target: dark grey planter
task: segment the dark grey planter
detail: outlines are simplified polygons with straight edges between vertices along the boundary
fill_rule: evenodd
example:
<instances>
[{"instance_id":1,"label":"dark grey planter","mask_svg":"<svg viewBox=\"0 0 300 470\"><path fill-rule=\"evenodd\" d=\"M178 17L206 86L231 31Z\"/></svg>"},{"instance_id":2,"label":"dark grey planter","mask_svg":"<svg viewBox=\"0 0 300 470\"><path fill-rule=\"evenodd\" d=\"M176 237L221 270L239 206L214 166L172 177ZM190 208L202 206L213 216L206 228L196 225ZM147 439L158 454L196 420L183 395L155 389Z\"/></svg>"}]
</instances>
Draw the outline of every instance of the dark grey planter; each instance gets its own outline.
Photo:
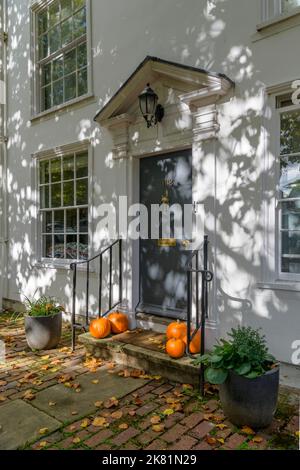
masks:
<instances>
[{"instance_id":1,"label":"dark grey planter","mask_svg":"<svg viewBox=\"0 0 300 470\"><path fill-rule=\"evenodd\" d=\"M230 420L233 423L239 426L247 425L255 429L265 428L271 424L276 410L278 397L279 385L279 367L268 372L264 375L255 379L248 379L239 375L231 370L225 384L220 385L220 398L224 413Z\"/></svg>"},{"instance_id":2,"label":"dark grey planter","mask_svg":"<svg viewBox=\"0 0 300 470\"><path fill-rule=\"evenodd\" d=\"M62 325L62 311L52 316L35 317L25 316L25 331L27 342L30 348L34 350L46 350L53 349L57 346L59 342L61 337Z\"/></svg>"}]
</instances>

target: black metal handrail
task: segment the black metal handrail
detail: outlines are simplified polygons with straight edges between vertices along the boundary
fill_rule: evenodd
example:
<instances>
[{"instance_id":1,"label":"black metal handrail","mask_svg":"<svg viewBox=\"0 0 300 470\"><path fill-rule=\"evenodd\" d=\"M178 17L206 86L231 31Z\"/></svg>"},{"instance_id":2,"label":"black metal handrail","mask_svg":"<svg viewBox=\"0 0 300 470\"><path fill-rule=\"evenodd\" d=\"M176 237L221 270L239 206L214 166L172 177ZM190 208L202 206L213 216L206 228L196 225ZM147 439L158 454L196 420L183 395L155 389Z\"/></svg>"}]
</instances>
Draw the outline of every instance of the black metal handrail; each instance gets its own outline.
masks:
<instances>
[{"instance_id":1,"label":"black metal handrail","mask_svg":"<svg viewBox=\"0 0 300 470\"><path fill-rule=\"evenodd\" d=\"M123 278L122 259L122 238L114 242L98 254L88 259L71 263L70 268L73 272L73 282L72 305L72 350L75 350L76 333L76 329L87 329L89 325L89 303L90 281L90 263L98 259L99 259L99 278L98 301L98 317L105 316L112 310L122 303ZM86 274L86 301L85 326L76 322L76 304L77 282L77 267L80 265L87 265ZM101 316L102 302L103 272L103 256L109 251L109 307ZM113 248L117 245L119 245L119 297L118 302L112 304L112 292L113 284L112 286L113 263Z\"/></svg>"},{"instance_id":2,"label":"black metal handrail","mask_svg":"<svg viewBox=\"0 0 300 470\"><path fill-rule=\"evenodd\" d=\"M193 357L190 353L190 344L200 329L201 339L201 355L205 354L205 332L206 320L208 317L208 285L213 279L213 273L208 270L208 247L209 243L208 236L204 235L203 252L203 268L199 269L200 263L200 249L193 251L186 265L187 277L187 342L186 353L189 357ZM193 293L193 276L196 275L196 290L195 294L196 300L196 315L195 328L192 334L192 315ZM200 369L200 391L202 397L204 394L204 366L202 363ZM200 317L199 300L199 278L201 274L201 315ZM195 267L193 267L193 262L195 259Z\"/></svg>"}]
</instances>

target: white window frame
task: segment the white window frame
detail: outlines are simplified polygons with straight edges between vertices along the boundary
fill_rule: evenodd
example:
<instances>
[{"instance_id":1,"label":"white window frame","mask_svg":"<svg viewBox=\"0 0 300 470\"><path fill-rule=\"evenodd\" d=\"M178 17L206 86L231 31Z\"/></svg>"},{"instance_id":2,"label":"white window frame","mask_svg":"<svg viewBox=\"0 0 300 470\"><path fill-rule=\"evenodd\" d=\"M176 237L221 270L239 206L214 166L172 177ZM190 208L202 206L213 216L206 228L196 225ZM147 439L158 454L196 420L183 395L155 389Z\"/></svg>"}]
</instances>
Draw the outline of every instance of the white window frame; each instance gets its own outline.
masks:
<instances>
[{"instance_id":1,"label":"white window frame","mask_svg":"<svg viewBox=\"0 0 300 470\"><path fill-rule=\"evenodd\" d=\"M39 172L39 163L43 160L48 160L57 157L62 157L70 155L70 153L75 153L88 152L88 259L93 255L91 247L94 228L92 216L93 200L93 193L91 189L93 186L93 152L89 138L83 141L69 144L60 147L39 152L33 155L33 183L32 185L35 189L36 198L35 199L35 223L32 228L32 235L33 241L32 246L35 246L35 260L34 265L38 267L69 268L71 263L80 260L71 259L47 258L43 257L42 238L42 225L40 207L40 198L39 183L40 179Z\"/></svg>"},{"instance_id":2,"label":"white window frame","mask_svg":"<svg viewBox=\"0 0 300 470\"><path fill-rule=\"evenodd\" d=\"M37 15L45 8L52 4L56 0L34 0L30 9L31 47L32 77L32 83L31 87L32 91L31 108L31 113L32 119L52 113L71 106L92 97L93 95L92 66L92 39L91 0L86 0L86 15L87 29L86 33L87 55L87 93L73 99L52 107L46 110L42 111L41 106L41 80L39 74L39 59L38 40L37 42L38 35L37 31L38 26L37 21ZM61 49L61 51L71 49L69 45Z\"/></svg>"},{"instance_id":3,"label":"white window frame","mask_svg":"<svg viewBox=\"0 0 300 470\"><path fill-rule=\"evenodd\" d=\"M275 21L280 16L291 16L300 12L300 7L296 7L287 12L284 12L282 8L282 4L281 0L262 0L261 7L261 12L262 22L266 22L274 20Z\"/></svg>"},{"instance_id":4,"label":"white window frame","mask_svg":"<svg viewBox=\"0 0 300 470\"><path fill-rule=\"evenodd\" d=\"M300 274L294 273L285 273L281 271L282 263L282 232L281 228L282 220L282 206L281 202L283 201L280 194L279 182L281 175L280 160L280 144L281 122L281 115L287 112L292 111L300 111L300 105L292 105L286 107L276 108L276 127L277 131L275 135L276 141L276 156L275 154L276 162L276 177L277 181L276 190L276 219L277 248L276 253L277 253L276 260L278 279L280 280L293 281L300 282ZM277 96L282 96L282 92L275 97L275 103ZM300 162L300 156L299 159Z\"/></svg>"}]
</instances>

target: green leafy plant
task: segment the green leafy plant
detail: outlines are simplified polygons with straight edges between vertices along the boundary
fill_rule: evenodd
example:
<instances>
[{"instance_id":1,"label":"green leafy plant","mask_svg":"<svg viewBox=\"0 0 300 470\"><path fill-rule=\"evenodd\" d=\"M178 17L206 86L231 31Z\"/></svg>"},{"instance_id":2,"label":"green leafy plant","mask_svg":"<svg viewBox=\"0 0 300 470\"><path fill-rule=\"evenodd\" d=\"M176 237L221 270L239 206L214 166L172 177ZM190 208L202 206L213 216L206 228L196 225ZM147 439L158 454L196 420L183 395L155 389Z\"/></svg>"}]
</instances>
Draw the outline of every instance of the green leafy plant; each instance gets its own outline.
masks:
<instances>
[{"instance_id":1,"label":"green leafy plant","mask_svg":"<svg viewBox=\"0 0 300 470\"><path fill-rule=\"evenodd\" d=\"M42 296L37 299L30 299L27 297L25 297L26 312L28 316L35 317L48 316L52 316L60 312L64 311L64 309L55 298L46 296Z\"/></svg>"},{"instance_id":2,"label":"green leafy plant","mask_svg":"<svg viewBox=\"0 0 300 470\"><path fill-rule=\"evenodd\" d=\"M230 340L221 339L214 348L211 353L198 357L194 362L195 366L202 363L206 365L205 376L206 381L212 384L221 384L225 382L228 376L230 370L249 379L253 379L262 375L273 367L275 363L275 358L269 354L265 336L261 335L259 330L256 330L250 327L240 327L237 329L232 329L229 334Z\"/></svg>"}]
</instances>

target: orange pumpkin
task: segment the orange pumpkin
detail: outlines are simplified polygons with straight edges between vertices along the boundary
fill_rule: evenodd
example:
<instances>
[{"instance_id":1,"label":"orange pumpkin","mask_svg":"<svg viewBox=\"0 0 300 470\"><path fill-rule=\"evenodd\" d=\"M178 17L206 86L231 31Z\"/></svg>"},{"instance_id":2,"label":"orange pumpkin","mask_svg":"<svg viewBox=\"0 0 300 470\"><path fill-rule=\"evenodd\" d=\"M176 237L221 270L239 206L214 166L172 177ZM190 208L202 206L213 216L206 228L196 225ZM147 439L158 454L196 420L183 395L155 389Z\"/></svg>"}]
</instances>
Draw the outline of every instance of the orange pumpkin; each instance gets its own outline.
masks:
<instances>
[{"instance_id":1,"label":"orange pumpkin","mask_svg":"<svg viewBox=\"0 0 300 470\"><path fill-rule=\"evenodd\" d=\"M169 324L166 331L166 335L168 340L173 338L176 339L183 339L185 335L186 337L187 331L187 327L186 323L185 323L178 321Z\"/></svg>"},{"instance_id":2,"label":"orange pumpkin","mask_svg":"<svg viewBox=\"0 0 300 470\"><path fill-rule=\"evenodd\" d=\"M200 353L201 343L201 336L200 331L198 331L193 339L190 344L189 350L191 354L198 354ZM183 339L183 340L186 346L187 344L187 337L186 335Z\"/></svg>"},{"instance_id":3,"label":"orange pumpkin","mask_svg":"<svg viewBox=\"0 0 300 470\"><path fill-rule=\"evenodd\" d=\"M166 351L169 356L176 359L180 358L184 355L185 351L185 344L182 339L178 339L173 338L169 339L166 345Z\"/></svg>"},{"instance_id":4,"label":"orange pumpkin","mask_svg":"<svg viewBox=\"0 0 300 470\"><path fill-rule=\"evenodd\" d=\"M120 334L128 330L128 319L127 315L124 314L119 312L112 312L108 317L109 320L111 324L111 327L112 333L116 334Z\"/></svg>"},{"instance_id":5,"label":"orange pumpkin","mask_svg":"<svg viewBox=\"0 0 300 470\"><path fill-rule=\"evenodd\" d=\"M100 339L105 338L111 333L111 326L110 321L106 318L102 318L96 319L92 321L91 321L89 329L91 334L94 338Z\"/></svg>"}]
</instances>

